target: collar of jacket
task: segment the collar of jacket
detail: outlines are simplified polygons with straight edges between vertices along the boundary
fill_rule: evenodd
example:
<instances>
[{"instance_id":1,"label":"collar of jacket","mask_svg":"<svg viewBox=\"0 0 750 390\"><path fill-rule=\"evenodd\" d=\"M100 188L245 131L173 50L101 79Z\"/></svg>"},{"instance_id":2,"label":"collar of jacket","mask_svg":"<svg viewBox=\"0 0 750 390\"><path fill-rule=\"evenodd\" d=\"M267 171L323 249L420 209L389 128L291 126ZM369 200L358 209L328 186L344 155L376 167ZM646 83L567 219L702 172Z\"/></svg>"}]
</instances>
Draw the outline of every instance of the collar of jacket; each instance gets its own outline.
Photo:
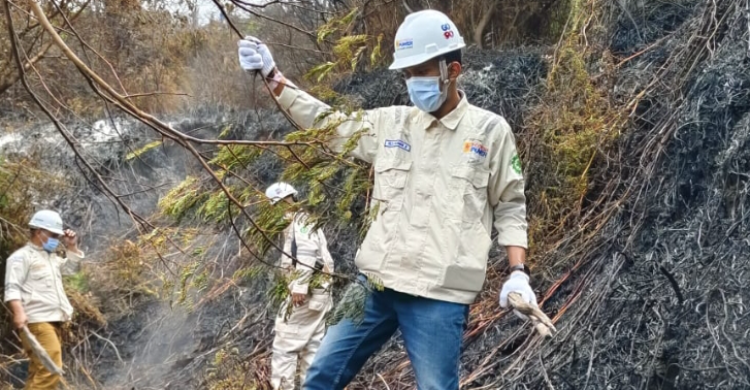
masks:
<instances>
[{"instance_id":1,"label":"collar of jacket","mask_svg":"<svg viewBox=\"0 0 750 390\"><path fill-rule=\"evenodd\" d=\"M466 94L461 90L458 90L459 94L461 98L458 104L454 109L441 119L439 120L429 113L424 112L420 110L418 118L422 125L424 130L428 129L432 122L437 120L450 130L455 131L459 123L465 114L468 108L468 102L466 98Z\"/></svg>"},{"instance_id":2,"label":"collar of jacket","mask_svg":"<svg viewBox=\"0 0 750 390\"><path fill-rule=\"evenodd\" d=\"M46 253L42 247L37 245L30 241L28 243L27 241L27 246L34 250L41 252L45 252Z\"/></svg>"}]
</instances>

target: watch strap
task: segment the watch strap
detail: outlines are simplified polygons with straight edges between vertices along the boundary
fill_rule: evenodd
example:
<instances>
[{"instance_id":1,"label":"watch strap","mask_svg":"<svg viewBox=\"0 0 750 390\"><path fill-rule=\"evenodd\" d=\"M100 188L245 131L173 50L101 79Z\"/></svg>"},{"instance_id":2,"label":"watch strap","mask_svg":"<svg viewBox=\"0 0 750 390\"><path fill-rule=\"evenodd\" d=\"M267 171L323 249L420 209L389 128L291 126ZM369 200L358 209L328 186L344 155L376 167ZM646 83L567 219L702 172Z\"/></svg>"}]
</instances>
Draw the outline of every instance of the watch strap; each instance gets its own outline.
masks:
<instances>
[{"instance_id":1,"label":"watch strap","mask_svg":"<svg viewBox=\"0 0 750 390\"><path fill-rule=\"evenodd\" d=\"M511 272L517 271L521 271L525 273L530 276L530 270L525 264L521 264L519 265L515 265L511 267L510 266Z\"/></svg>"}]
</instances>

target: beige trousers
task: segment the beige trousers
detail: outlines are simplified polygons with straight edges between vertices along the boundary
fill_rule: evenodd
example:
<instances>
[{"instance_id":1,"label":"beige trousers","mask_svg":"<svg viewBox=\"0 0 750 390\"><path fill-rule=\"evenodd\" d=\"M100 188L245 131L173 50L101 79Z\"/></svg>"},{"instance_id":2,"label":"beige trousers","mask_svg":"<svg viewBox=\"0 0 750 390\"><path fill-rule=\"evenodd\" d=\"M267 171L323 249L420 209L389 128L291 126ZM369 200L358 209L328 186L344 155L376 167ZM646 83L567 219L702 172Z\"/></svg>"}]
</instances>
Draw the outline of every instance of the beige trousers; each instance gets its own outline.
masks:
<instances>
[{"instance_id":1,"label":"beige trousers","mask_svg":"<svg viewBox=\"0 0 750 390\"><path fill-rule=\"evenodd\" d=\"M30 359L28 376L24 390L50 390L57 389L60 382L60 377L49 372L44 366L39 358L33 352L25 337L21 337L23 348ZM46 351L57 366L62 368L62 357L59 325L48 323L33 323L28 325L29 330Z\"/></svg>"},{"instance_id":2,"label":"beige trousers","mask_svg":"<svg viewBox=\"0 0 750 390\"><path fill-rule=\"evenodd\" d=\"M274 390L293 390L295 386L295 375L297 371L299 360L299 372L300 382L303 382L307 371L319 347L325 332L325 316L332 306L332 301L330 295L326 294L315 294L300 306L294 307L288 319L284 322L284 315L289 304L289 300L283 304L276 319L275 328L275 335L273 346L271 383Z\"/></svg>"}]
</instances>

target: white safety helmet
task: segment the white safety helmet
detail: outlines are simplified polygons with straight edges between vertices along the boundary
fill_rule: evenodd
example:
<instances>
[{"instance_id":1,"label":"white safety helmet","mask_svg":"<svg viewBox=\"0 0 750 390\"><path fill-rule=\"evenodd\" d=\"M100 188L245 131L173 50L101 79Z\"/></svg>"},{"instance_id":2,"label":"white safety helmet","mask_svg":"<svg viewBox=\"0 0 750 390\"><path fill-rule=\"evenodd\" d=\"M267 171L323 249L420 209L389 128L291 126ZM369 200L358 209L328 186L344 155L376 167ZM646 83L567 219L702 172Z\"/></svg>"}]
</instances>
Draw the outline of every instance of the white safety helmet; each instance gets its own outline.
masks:
<instances>
[{"instance_id":1,"label":"white safety helmet","mask_svg":"<svg viewBox=\"0 0 750 390\"><path fill-rule=\"evenodd\" d=\"M466 47L464 40L453 22L443 13L433 10L424 10L407 15L397 31L394 44L394 61L388 69L397 70L418 65L445 54Z\"/></svg>"},{"instance_id":2,"label":"white safety helmet","mask_svg":"<svg viewBox=\"0 0 750 390\"><path fill-rule=\"evenodd\" d=\"M272 205L285 198L288 196L298 194L294 187L287 183L283 182L277 182L268 187L265 194L271 201Z\"/></svg>"},{"instance_id":3,"label":"white safety helmet","mask_svg":"<svg viewBox=\"0 0 750 390\"><path fill-rule=\"evenodd\" d=\"M29 227L48 231L55 234L63 235L63 223L61 217L57 212L50 210L42 210L35 213L32 217L29 223Z\"/></svg>"}]
</instances>

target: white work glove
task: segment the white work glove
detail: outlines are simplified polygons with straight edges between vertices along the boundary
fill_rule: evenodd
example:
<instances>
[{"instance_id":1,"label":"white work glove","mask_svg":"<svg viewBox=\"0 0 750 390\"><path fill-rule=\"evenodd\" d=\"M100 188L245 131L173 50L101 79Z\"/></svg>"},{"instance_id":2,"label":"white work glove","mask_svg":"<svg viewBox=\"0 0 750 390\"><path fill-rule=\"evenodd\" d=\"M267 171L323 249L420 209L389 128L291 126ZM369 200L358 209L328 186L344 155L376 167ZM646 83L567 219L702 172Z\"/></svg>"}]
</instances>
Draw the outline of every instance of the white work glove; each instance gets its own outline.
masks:
<instances>
[{"instance_id":1,"label":"white work glove","mask_svg":"<svg viewBox=\"0 0 750 390\"><path fill-rule=\"evenodd\" d=\"M527 302L534 307L538 307L537 299L529 283L529 276L521 270L512 272L508 279L502 286L499 299L501 308L507 308L509 304L508 301L508 295L512 292L518 293L522 296L523 300ZM515 310L514 313L520 318L524 320L528 320L528 317Z\"/></svg>"},{"instance_id":2,"label":"white work glove","mask_svg":"<svg viewBox=\"0 0 750 390\"><path fill-rule=\"evenodd\" d=\"M238 41L239 50L238 50L240 66L247 71L260 71L263 77L268 77L269 73L274 69L276 65L268 47L258 39L252 36L248 36Z\"/></svg>"}]
</instances>

